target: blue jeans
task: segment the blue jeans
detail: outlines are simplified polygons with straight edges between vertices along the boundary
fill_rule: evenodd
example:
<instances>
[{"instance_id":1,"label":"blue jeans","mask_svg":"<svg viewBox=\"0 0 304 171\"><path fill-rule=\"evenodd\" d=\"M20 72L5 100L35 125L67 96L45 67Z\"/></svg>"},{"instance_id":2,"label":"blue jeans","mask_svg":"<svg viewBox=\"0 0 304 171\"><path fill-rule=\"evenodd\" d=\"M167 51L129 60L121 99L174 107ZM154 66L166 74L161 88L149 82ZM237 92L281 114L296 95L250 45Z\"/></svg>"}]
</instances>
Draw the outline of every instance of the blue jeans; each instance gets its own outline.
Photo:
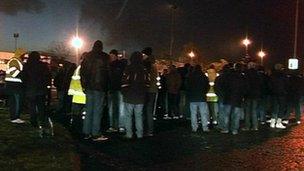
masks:
<instances>
[{"instance_id":1,"label":"blue jeans","mask_svg":"<svg viewBox=\"0 0 304 171\"><path fill-rule=\"evenodd\" d=\"M239 107L232 107L231 118L231 131L234 132L238 132L240 120L241 112L243 109Z\"/></svg>"},{"instance_id":2,"label":"blue jeans","mask_svg":"<svg viewBox=\"0 0 304 171\"><path fill-rule=\"evenodd\" d=\"M197 117L198 109L201 116L201 121L203 130L207 130L208 128L209 117L209 113L208 106L206 102L190 102L191 119L191 123L192 129L193 131L197 131L198 127Z\"/></svg>"},{"instance_id":3,"label":"blue jeans","mask_svg":"<svg viewBox=\"0 0 304 171\"><path fill-rule=\"evenodd\" d=\"M123 126L124 121L123 116L123 109L122 111L123 105L123 100L122 95L120 91L113 91L109 93L108 101L109 109L109 121L110 127L117 129L125 126Z\"/></svg>"},{"instance_id":4,"label":"blue jeans","mask_svg":"<svg viewBox=\"0 0 304 171\"><path fill-rule=\"evenodd\" d=\"M6 84L6 88L8 92L9 98L8 100L9 104L10 119L12 120L19 119L20 117L21 112L23 104L23 91L21 83L15 83L7 82Z\"/></svg>"},{"instance_id":5,"label":"blue jeans","mask_svg":"<svg viewBox=\"0 0 304 171\"><path fill-rule=\"evenodd\" d=\"M262 97L262 98L258 100L257 113L258 119L259 117L260 122L264 122L266 121L266 117L267 101L267 97Z\"/></svg>"},{"instance_id":6,"label":"blue jeans","mask_svg":"<svg viewBox=\"0 0 304 171\"><path fill-rule=\"evenodd\" d=\"M226 129L225 128L225 107L223 103L223 101L219 100L218 103L218 114L219 112L218 121L218 128L222 130Z\"/></svg>"},{"instance_id":7,"label":"blue jeans","mask_svg":"<svg viewBox=\"0 0 304 171\"><path fill-rule=\"evenodd\" d=\"M126 137L131 138L132 138L133 134L133 129L132 131L133 126L132 122L133 112L134 112L135 119L135 123L136 131L137 138L142 138L143 136L143 109L144 105L142 104L133 104L125 103L125 123L126 133Z\"/></svg>"},{"instance_id":8,"label":"blue jeans","mask_svg":"<svg viewBox=\"0 0 304 171\"><path fill-rule=\"evenodd\" d=\"M300 121L301 119L301 105L300 100L296 101L289 101L287 105L287 111L285 117L284 115L284 119L289 119L291 111L292 113L294 108L296 119L296 121Z\"/></svg>"},{"instance_id":9,"label":"blue jeans","mask_svg":"<svg viewBox=\"0 0 304 171\"><path fill-rule=\"evenodd\" d=\"M258 100L256 99L247 99L245 105L246 109L245 112L245 127L249 129L251 128L256 129L258 128L258 121L257 114Z\"/></svg>"},{"instance_id":10,"label":"blue jeans","mask_svg":"<svg viewBox=\"0 0 304 171\"><path fill-rule=\"evenodd\" d=\"M223 105L223 109L222 124L222 128L220 128L224 131L229 131L229 123L231 111L231 105L225 104Z\"/></svg>"},{"instance_id":11,"label":"blue jeans","mask_svg":"<svg viewBox=\"0 0 304 171\"><path fill-rule=\"evenodd\" d=\"M94 136L98 136L100 133L100 126L103 110L104 104L103 106L104 101L105 93L101 91L87 90L86 95L86 114L83 126L83 133L87 135L91 134Z\"/></svg>"}]
</instances>

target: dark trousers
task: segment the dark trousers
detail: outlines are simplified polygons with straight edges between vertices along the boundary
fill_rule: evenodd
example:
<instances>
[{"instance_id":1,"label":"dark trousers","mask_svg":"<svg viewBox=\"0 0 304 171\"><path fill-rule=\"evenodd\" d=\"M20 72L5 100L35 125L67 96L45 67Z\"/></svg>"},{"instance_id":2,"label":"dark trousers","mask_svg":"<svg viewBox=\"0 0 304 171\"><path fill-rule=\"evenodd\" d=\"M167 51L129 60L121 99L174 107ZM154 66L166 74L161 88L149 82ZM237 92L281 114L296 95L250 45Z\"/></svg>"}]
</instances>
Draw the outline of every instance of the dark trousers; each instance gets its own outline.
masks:
<instances>
[{"instance_id":1,"label":"dark trousers","mask_svg":"<svg viewBox=\"0 0 304 171\"><path fill-rule=\"evenodd\" d=\"M178 116L179 114L178 115L179 107L178 94L174 94L168 93L168 96L169 116Z\"/></svg>"},{"instance_id":2,"label":"dark trousers","mask_svg":"<svg viewBox=\"0 0 304 171\"><path fill-rule=\"evenodd\" d=\"M273 99L273 105L272 118L277 119L277 118L281 118L281 119L285 116L286 104L286 100L284 96L273 96L272 101Z\"/></svg>"},{"instance_id":3,"label":"dark trousers","mask_svg":"<svg viewBox=\"0 0 304 171\"><path fill-rule=\"evenodd\" d=\"M63 91L59 91L57 92L58 98L57 114L58 113L64 115L64 116L71 111L72 97L73 96L69 96L67 92Z\"/></svg>"},{"instance_id":4,"label":"dark trousers","mask_svg":"<svg viewBox=\"0 0 304 171\"><path fill-rule=\"evenodd\" d=\"M146 127L146 131L144 131L148 134L153 134L153 122L154 106L156 98L156 93L147 93L146 96L146 101L145 105L146 103L145 109L146 107L145 111L144 124Z\"/></svg>"},{"instance_id":5,"label":"dark trousers","mask_svg":"<svg viewBox=\"0 0 304 171\"><path fill-rule=\"evenodd\" d=\"M46 126L47 122L46 109L46 104L45 106L46 100L46 99L45 95L30 95L32 96L27 96L27 97L29 108L31 119L31 124L34 126Z\"/></svg>"},{"instance_id":6,"label":"dark trousers","mask_svg":"<svg viewBox=\"0 0 304 171\"><path fill-rule=\"evenodd\" d=\"M6 85L7 91L8 91L9 99L9 103L10 119L12 120L20 118L20 116L23 104L23 95L21 83L12 83L8 82Z\"/></svg>"}]
</instances>

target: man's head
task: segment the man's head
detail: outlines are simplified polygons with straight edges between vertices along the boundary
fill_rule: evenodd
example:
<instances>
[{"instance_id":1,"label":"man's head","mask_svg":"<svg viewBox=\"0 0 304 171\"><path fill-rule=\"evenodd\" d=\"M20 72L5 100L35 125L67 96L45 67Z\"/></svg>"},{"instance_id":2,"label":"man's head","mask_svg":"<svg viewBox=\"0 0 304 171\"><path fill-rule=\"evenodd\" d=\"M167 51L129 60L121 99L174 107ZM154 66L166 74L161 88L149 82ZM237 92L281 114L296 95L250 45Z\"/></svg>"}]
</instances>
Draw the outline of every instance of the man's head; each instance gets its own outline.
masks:
<instances>
[{"instance_id":1,"label":"man's head","mask_svg":"<svg viewBox=\"0 0 304 171\"><path fill-rule=\"evenodd\" d=\"M103 51L103 45L102 41L98 40L96 41L95 42L93 46L92 50L96 52L100 52Z\"/></svg>"},{"instance_id":2,"label":"man's head","mask_svg":"<svg viewBox=\"0 0 304 171\"><path fill-rule=\"evenodd\" d=\"M145 47L143 51L142 49L142 53L148 56L152 55L153 50L152 49L151 47L146 47L146 49Z\"/></svg>"},{"instance_id":3,"label":"man's head","mask_svg":"<svg viewBox=\"0 0 304 171\"><path fill-rule=\"evenodd\" d=\"M41 57L40 58L40 53L36 51L34 51L29 54L28 62L31 63L35 63L39 61Z\"/></svg>"},{"instance_id":4,"label":"man's head","mask_svg":"<svg viewBox=\"0 0 304 171\"><path fill-rule=\"evenodd\" d=\"M114 61L118 59L118 51L116 49L112 49L109 54L112 62L113 61Z\"/></svg>"},{"instance_id":5,"label":"man's head","mask_svg":"<svg viewBox=\"0 0 304 171\"><path fill-rule=\"evenodd\" d=\"M141 52L137 51L135 52L133 52L130 58L131 65L132 64L141 64L143 61L143 56Z\"/></svg>"}]
</instances>

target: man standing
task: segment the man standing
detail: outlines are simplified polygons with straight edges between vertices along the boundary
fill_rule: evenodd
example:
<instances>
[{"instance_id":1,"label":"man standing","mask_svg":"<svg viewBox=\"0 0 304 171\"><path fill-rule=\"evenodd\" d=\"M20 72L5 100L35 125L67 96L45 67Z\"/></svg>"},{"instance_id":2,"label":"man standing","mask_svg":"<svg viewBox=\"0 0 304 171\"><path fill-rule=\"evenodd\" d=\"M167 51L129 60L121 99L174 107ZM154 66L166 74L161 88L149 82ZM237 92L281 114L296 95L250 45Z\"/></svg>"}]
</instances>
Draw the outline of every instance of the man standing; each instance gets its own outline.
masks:
<instances>
[{"instance_id":1,"label":"man standing","mask_svg":"<svg viewBox=\"0 0 304 171\"><path fill-rule=\"evenodd\" d=\"M152 54L152 48L148 47L142 51L145 59L144 61L144 65L148 71L150 75L151 83L150 81L150 86L146 95L146 104L145 102L146 107L145 116L144 120L146 121L145 123L147 130L146 132L147 136L153 136L153 130L154 128L153 123L153 119L155 111L154 112L155 106L155 102L158 91L157 85L157 78L158 74L157 69L155 63L155 59L153 55Z\"/></svg>"},{"instance_id":2,"label":"man standing","mask_svg":"<svg viewBox=\"0 0 304 171\"><path fill-rule=\"evenodd\" d=\"M86 107L87 111L83 126L83 132L85 135L85 139L90 139L92 135L94 141L100 141L107 140L107 138L100 134L100 126L103 110L108 80L109 62L109 55L103 52L103 43L98 39L94 44L93 48L87 55L83 61L81 65L80 73L81 77L81 83L86 95Z\"/></svg>"},{"instance_id":3,"label":"man standing","mask_svg":"<svg viewBox=\"0 0 304 171\"><path fill-rule=\"evenodd\" d=\"M126 134L126 138L133 138L133 123L132 118L134 112L135 123L136 131L137 138L143 138L143 109L145 100L145 96L149 87L150 83L150 78L149 73L142 64L143 60L143 55L139 52L134 52L131 56L130 60L131 64L127 66L125 70L123 75L122 86L122 92L124 96L125 108L126 115L125 119Z\"/></svg>"},{"instance_id":4,"label":"man standing","mask_svg":"<svg viewBox=\"0 0 304 171\"><path fill-rule=\"evenodd\" d=\"M45 103L46 105L46 96L48 91L47 86L51 85L51 74L46 64L40 61L40 55L38 52L34 51L29 54L28 62L24 65L24 69L21 76L25 89L25 91L26 97L29 103L29 106L31 118L31 123L33 127L37 127L41 128L42 133L45 133L45 131L47 124L47 117L45 114L46 108Z\"/></svg>"},{"instance_id":5,"label":"man standing","mask_svg":"<svg viewBox=\"0 0 304 171\"><path fill-rule=\"evenodd\" d=\"M9 97L9 104L10 118L12 123L24 123L24 121L20 119L21 110L22 106L22 97L23 93L22 86L22 81L20 78L20 73L23 69L22 59L24 56L26 52L25 51L21 49L17 49L15 53L14 57L11 58L7 64L6 77L5 76L6 86L8 91Z\"/></svg>"},{"instance_id":6,"label":"man standing","mask_svg":"<svg viewBox=\"0 0 304 171\"><path fill-rule=\"evenodd\" d=\"M123 98L121 92L121 84L123 72L128 62L122 59L120 61L118 58L118 51L114 49L110 51L111 64L110 62L110 77L109 93L108 100L109 116L110 126L108 132L114 132L118 130L118 129L122 132L124 129L124 123L123 102Z\"/></svg>"},{"instance_id":7,"label":"man standing","mask_svg":"<svg viewBox=\"0 0 304 171\"><path fill-rule=\"evenodd\" d=\"M257 131L258 129L258 120L257 111L259 98L261 97L261 86L262 88L261 80L256 69L256 64L252 62L248 62L248 68L245 73L246 82L248 91L247 91L245 99L245 127L241 130L245 131L252 130Z\"/></svg>"},{"instance_id":8,"label":"man standing","mask_svg":"<svg viewBox=\"0 0 304 171\"><path fill-rule=\"evenodd\" d=\"M209 120L209 113L208 106L206 100L206 95L210 87L208 78L205 75L202 71L202 69L200 65L196 65L193 72L189 74L189 78L186 85L187 93L190 104L191 117L191 121L192 131L196 132L198 128L198 122L197 115L198 109L201 116L201 118L202 128L204 132L209 132L208 124Z\"/></svg>"}]
</instances>

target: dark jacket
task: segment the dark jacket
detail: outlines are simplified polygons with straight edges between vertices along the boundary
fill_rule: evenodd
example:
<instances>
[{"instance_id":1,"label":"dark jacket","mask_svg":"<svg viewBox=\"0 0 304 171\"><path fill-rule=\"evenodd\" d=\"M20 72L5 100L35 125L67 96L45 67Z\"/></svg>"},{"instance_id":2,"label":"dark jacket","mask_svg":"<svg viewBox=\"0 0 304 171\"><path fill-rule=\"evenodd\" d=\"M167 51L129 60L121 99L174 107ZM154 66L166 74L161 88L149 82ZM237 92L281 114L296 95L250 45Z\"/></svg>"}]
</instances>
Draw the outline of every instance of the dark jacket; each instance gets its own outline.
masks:
<instances>
[{"instance_id":1,"label":"dark jacket","mask_svg":"<svg viewBox=\"0 0 304 171\"><path fill-rule=\"evenodd\" d=\"M25 91L26 91L26 95L29 96L46 95L48 91L47 86L50 86L51 84L51 74L49 69L46 64L40 61L36 61L32 62L29 62L24 65L24 68L21 75L22 82L24 83Z\"/></svg>"},{"instance_id":2,"label":"dark jacket","mask_svg":"<svg viewBox=\"0 0 304 171\"><path fill-rule=\"evenodd\" d=\"M109 80L108 82L109 76L109 55L103 52L98 51L93 49L92 51L88 53L81 64L81 71L80 69L81 81L82 87L86 90L107 91Z\"/></svg>"},{"instance_id":3,"label":"dark jacket","mask_svg":"<svg viewBox=\"0 0 304 171\"><path fill-rule=\"evenodd\" d=\"M71 78L73 74L75 69L76 69L76 65L68 62L65 62L62 67L59 68L59 70L56 75L54 79L54 86L56 87L57 91L62 91L67 93L68 91L71 80Z\"/></svg>"},{"instance_id":4,"label":"dark jacket","mask_svg":"<svg viewBox=\"0 0 304 171\"><path fill-rule=\"evenodd\" d=\"M246 95L246 99L257 99L261 97L262 80L261 79L258 74L257 70L253 69L249 69L245 71L246 84L248 92L247 90Z\"/></svg>"},{"instance_id":5,"label":"dark jacket","mask_svg":"<svg viewBox=\"0 0 304 171\"><path fill-rule=\"evenodd\" d=\"M179 94L182 82L181 76L180 75L176 70L175 68L172 72L171 70L170 73L165 76L166 78L166 82L167 92L171 94Z\"/></svg>"},{"instance_id":6,"label":"dark jacket","mask_svg":"<svg viewBox=\"0 0 304 171\"><path fill-rule=\"evenodd\" d=\"M288 80L285 74L281 71L274 71L270 77L270 88L273 96L280 97L278 96L285 97L286 97L287 93L287 82Z\"/></svg>"},{"instance_id":7,"label":"dark jacket","mask_svg":"<svg viewBox=\"0 0 304 171\"><path fill-rule=\"evenodd\" d=\"M229 74L229 77L227 85L227 98L225 102L224 100L224 104L228 104L233 106L234 107L242 107L243 100L247 91L247 87L244 74L238 71L234 71Z\"/></svg>"},{"instance_id":8,"label":"dark jacket","mask_svg":"<svg viewBox=\"0 0 304 171\"><path fill-rule=\"evenodd\" d=\"M227 101L229 93L228 90L228 86L230 73L229 69L227 69L221 73L217 78L216 76L214 88L215 92L219 99L219 101L223 102L225 98L225 101Z\"/></svg>"},{"instance_id":9,"label":"dark jacket","mask_svg":"<svg viewBox=\"0 0 304 171\"><path fill-rule=\"evenodd\" d=\"M123 74L122 83L122 93L124 97L124 99L123 97L124 102L132 104L144 104L145 100L145 96L148 90L150 83L150 77L149 73L142 63L142 54L139 52L134 52L131 56L130 60L131 64L127 66Z\"/></svg>"},{"instance_id":10,"label":"dark jacket","mask_svg":"<svg viewBox=\"0 0 304 171\"><path fill-rule=\"evenodd\" d=\"M190 74L186 85L188 98L189 102L206 102L206 95L208 92L210 87L208 79L202 71L195 71Z\"/></svg>"},{"instance_id":11,"label":"dark jacket","mask_svg":"<svg viewBox=\"0 0 304 171\"><path fill-rule=\"evenodd\" d=\"M113 91L117 91L121 90L121 84L122 80L123 72L127 64L127 62L123 60L116 60L110 63L110 72L109 77L110 81L109 90Z\"/></svg>"},{"instance_id":12,"label":"dark jacket","mask_svg":"<svg viewBox=\"0 0 304 171\"><path fill-rule=\"evenodd\" d=\"M303 90L302 89L304 88L304 84L303 77L300 75L294 74L290 74L289 76L288 74L287 89L287 101L294 103L299 103L299 102L301 98L302 94L301 94Z\"/></svg>"},{"instance_id":13,"label":"dark jacket","mask_svg":"<svg viewBox=\"0 0 304 171\"><path fill-rule=\"evenodd\" d=\"M261 81L260 96L262 98L264 98L270 95L271 95L270 84L270 77L266 74L263 72L258 72L259 77Z\"/></svg>"}]
</instances>

